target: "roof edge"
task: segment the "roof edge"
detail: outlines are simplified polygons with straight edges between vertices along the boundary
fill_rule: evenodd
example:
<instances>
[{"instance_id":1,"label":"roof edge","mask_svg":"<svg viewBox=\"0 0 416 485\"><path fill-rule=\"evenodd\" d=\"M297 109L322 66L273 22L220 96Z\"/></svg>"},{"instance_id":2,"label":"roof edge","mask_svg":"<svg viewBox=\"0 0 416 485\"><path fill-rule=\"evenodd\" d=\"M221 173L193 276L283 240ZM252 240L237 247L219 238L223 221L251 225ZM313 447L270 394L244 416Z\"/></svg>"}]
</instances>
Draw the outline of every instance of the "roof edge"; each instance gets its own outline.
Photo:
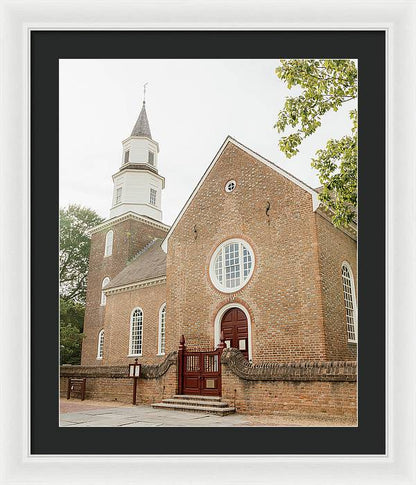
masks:
<instances>
[{"instance_id":1,"label":"roof edge","mask_svg":"<svg viewBox=\"0 0 416 485\"><path fill-rule=\"evenodd\" d=\"M312 198L312 209L314 213L320 205L320 202L318 196L318 192L288 172L287 172L272 162L252 150L236 140L236 139L228 135L208 167L204 173L193 191L170 228L161 246L163 250L167 253L167 243L177 224L188 207L202 184L226 147L229 142L233 144L270 168L274 170L300 187L307 192L311 194Z\"/></svg>"},{"instance_id":2,"label":"roof edge","mask_svg":"<svg viewBox=\"0 0 416 485\"><path fill-rule=\"evenodd\" d=\"M95 233L100 231L113 225L128 219L132 219L137 220L151 226L159 228L165 230L169 232L170 226L163 223L139 214L130 211L114 218L109 219L85 232L90 236Z\"/></svg>"},{"instance_id":3,"label":"roof edge","mask_svg":"<svg viewBox=\"0 0 416 485\"><path fill-rule=\"evenodd\" d=\"M139 281L106 289L104 287L103 292L106 296L109 295L126 291L130 291L138 288L157 285L158 284L162 284L166 282L166 275L162 275L157 277L149 279Z\"/></svg>"}]
</instances>

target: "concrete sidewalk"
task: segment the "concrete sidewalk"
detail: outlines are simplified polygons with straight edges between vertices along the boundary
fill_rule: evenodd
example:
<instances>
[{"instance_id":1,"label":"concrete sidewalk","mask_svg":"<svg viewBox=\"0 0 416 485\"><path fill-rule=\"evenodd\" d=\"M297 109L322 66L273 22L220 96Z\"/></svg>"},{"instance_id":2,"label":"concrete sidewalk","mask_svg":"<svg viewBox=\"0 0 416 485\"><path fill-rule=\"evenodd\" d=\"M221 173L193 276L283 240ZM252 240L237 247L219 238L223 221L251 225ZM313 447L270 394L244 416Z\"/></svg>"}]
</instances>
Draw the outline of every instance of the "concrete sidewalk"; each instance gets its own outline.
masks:
<instances>
[{"instance_id":1,"label":"concrete sidewalk","mask_svg":"<svg viewBox=\"0 0 416 485\"><path fill-rule=\"evenodd\" d=\"M223 417L211 414L155 409L150 406L138 405L140 406L130 406L102 407L94 409L85 409L80 411L61 413L60 418L60 426L65 427L199 427L248 426L241 415L235 414Z\"/></svg>"},{"instance_id":2,"label":"concrete sidewalk","mask_svg":"<svg viewBox=\"0 0 416 485\"><path fill-rule=\"evenodd\" d=\"M257 416L251 415L232 414L224 417L202 413L154 409L150 406L141 405L137 406L115 403L92 401L85 401L61 399L60 427L67 427L248 427L276 427L305 427L352 426L356 426L355 422L350 418L345 418L325 416L297 416L279 413L278 414Z\"/></svg>"}]
</instances>

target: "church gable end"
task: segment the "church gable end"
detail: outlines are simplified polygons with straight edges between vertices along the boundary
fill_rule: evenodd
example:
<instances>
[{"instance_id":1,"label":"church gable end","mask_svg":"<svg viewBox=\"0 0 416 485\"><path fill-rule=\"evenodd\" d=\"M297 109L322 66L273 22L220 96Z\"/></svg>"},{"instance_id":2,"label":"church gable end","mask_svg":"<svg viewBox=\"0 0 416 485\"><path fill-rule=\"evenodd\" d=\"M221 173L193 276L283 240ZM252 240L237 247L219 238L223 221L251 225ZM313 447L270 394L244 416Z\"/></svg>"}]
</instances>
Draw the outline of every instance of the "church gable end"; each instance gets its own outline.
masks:
<instances>
[{"instance_id":1,"label":"church gable end","mask_svg":"<svg viewBox=\"0 0 416 485\"><path fill-rule=\"evenodd\" d=\"M210 346L215 345L213 327L216 314L221 307L231 301L240 302L252 316L252 355L254 360L267 362L281 358L296 360L307 358L325 358L317 244L312 194L293 181L232 142L228 142L206 174L168 235L167 271L169 322L168 328L172 329L178 324L177 333L171 338L177 342L183 332L189 344ZM212 257L221 243L230 239L245 241L252 250L254 269L248 283L234 291L220 291L212 282L209 274ZM234 181L229 190L228 181Z\"/></svg>"}]
</instances>

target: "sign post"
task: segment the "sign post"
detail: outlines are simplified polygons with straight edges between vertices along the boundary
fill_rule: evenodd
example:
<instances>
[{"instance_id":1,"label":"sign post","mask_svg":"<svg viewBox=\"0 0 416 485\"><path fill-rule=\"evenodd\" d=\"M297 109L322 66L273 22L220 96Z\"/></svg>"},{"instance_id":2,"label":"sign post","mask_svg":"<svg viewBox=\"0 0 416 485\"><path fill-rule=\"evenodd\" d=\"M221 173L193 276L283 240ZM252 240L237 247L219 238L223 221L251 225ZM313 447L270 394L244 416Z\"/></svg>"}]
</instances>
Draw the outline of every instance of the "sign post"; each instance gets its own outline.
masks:
<instances>
[{"instance_id":1,"label":"sign post","mask_svg":"<svg viewBox=\"0 0 416 485\"><path fill-rule=\"evenodd\" d=\"M131 364L129 364L129 377L134 379L133 384L133 402L132 400L133 405L136 405L137 382L139 376L140 378L141 370L141 364L138 363L138 359L136 358L135 357L135 362Z\"/></svg>"}]
</instances>

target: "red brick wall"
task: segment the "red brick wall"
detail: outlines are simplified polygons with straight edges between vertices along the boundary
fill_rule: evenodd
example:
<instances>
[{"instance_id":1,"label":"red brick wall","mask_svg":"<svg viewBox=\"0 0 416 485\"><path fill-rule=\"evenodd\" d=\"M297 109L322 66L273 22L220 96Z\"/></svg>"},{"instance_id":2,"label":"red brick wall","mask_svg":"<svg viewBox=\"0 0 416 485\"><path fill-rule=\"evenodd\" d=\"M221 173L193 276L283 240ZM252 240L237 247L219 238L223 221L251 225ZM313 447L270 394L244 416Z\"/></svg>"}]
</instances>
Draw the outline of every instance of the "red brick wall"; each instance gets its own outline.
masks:
<instances>
[{"instance_id":1,"label":"red brick wall","mask_svg":"<svg viewBox=\"0 0 416 485\"><path fill-rule=\"evenodd\" d=\"M280 411L297 414L316 414L325 413L329 415L357 416L357 389L356 382L288 381L250 381L242 379L234 374L227 366L222 365L222 399L236 406L237 412L254 414L271 413Z\"/></svg>"},{"instance_id":2,"label":"red brick wall","mask_svg":"<svg viewBox=\"0 0 416 485\"><path fill-rule=\"evenodd\" d=\"M120 365L129 362L133 362L135 357L128 357L129 352L130 322L132 312L136 307L140 307L143 313L143 327L142 356L137 358L139 363L158 363L164 360L165 356L158 356L158 346L159 312L162 304L166 302L166 284L160 284L123 292L108 295L107 299L104 328L103 365Z\"/></svg>"},{"instance_id":3,"label":"red brick wall","mask_svg":"<svg viewBox=\"0 0 416 485\"><path fill-rule=\"evenodd\" d=\"M103 369L103 367L77 366L61 367L60 386L60 397L66 397L68 381L68 377L86 377L86 399L108 401L115 401L132 404L133 394L133 379L126 377L129 368L126 365L121 372L119 366L115 372L109 370L103 374L98 372L98 369ZM176 366L172 365L162 377L154 379L149 379L139 378L137 389L137 404L148 404L159 402L163 399L173 396L176 392L177 388L177 383Z\"/></svg>"},{"instance_id":4,"label":"red brick wall","mask_svg":"<svg viewBox=\"0 0 416 485\"><path fill-rule=\"evenodd\" d=\"M132 258L135 254L154 238L165 237L167 231L133 219L128 219L110 226L98 232L92 234L87 288L86 309L84 323L84 338L82 348L82 365L101 365L103 361L97 360L97 353L98 335L104 324L105 307L101 306L101 294L102 282L105 277L114 278L125 266L128 260ZM113 230L114 234L112 255L104 258L105 240L108 230Z\"/></svg>"},{"instance_id":5,"label":"red brick wall","mask_svg":"<svg viewBox=\"0 0 416 485\"><path fill-rule=\"evenodd\" d=\"M333 226L332 223L317 212L316 217L316 223L319 246L319 259L322 284L327 358L329 360L350 360L356 358L357 352L357 344L348 342L347 336L346 317L341 271L342 264L345 260L350 264L354 277L355 287L357 291L357 243L353 238Z\"/></svg>"},{"instance_id":6,"label":"red brick wall","mask_svg":"<svg viewBox=\"0 0 416 485\"><path fill-rule=\"evenodd\" d=\"M167 271L167 350L176 349L181 333L185 335L188 347L212 347L214 343L214 319L220 308L233 300L242 303L249 311L252 321L253 362L319 360L326 360L316 229L311 195L292 182L230 143L218 160L177 225L168 242ZM253 276L247 285L234 294L222 293L213 287L208 274L211 255L221 242L231 237L239 237L247 241L253 249L256 261ZM235 179L238 185L232 193L226 193L224 187L229 179ZM267 217L266 211L268 200L270 207Z\"/></svg>"}]
</instances>

